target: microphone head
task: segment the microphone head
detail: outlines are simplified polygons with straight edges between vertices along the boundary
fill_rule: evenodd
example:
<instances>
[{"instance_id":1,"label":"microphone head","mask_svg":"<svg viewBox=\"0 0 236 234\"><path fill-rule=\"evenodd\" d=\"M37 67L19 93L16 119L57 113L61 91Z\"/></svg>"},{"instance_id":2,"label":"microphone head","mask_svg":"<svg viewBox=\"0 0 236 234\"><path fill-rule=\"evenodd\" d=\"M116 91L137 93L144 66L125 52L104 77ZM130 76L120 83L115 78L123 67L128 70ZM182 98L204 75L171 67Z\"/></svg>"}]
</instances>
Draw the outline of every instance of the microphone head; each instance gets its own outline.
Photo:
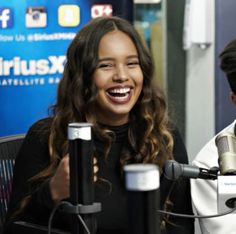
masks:
<instances>
[{"instance_id":1,"label":"microphone head","mask_svg":"<svg viewBox=\"0 0 236 234\"><path fill-rule=\"evenodd\" d=\"M217 147L219 158L218 160L219 162L220 171L222 175L232 175L236 174L236 137L233 133L225 132L218 135L215 140L215 143Z\"/></svg>"},{"instance_id":2,"label":"microphone head","mask_svg":"<svg viewBox=\"0 0 236 234\"><path fill-rule=\"evenodd\" d=\"M83 122L73 122L75 123L70 123L69 122L67 131L68 135L68 139L71 140L79 139L86 140L91 140L91 131L92 125L91 123Z\"/></svg>"},{"instance_id":3,"label":"microphone head","mask_svg":"<svg viewBox=\"0 0 236 234\"><path fill-rule=\"evenodd\" d=\"M125 178L126 189L129 191L149 191L158 189L160 185L160 178L159 169L157 165L153 164L130 164L124 166Z\"/></svg>"},{"instance_id":4,"label":"microphone head","mask_svg":"<svg viewBox=\"0 0 236 234\"><path fill-rule=\"evenodd\" d=\"M175 180L179 179L179 178L183 173L183 169L181 165L177 162L174 160L167 160L164 167L164 175L167 179L171 180Z\"/></svg>"}]
</instances>

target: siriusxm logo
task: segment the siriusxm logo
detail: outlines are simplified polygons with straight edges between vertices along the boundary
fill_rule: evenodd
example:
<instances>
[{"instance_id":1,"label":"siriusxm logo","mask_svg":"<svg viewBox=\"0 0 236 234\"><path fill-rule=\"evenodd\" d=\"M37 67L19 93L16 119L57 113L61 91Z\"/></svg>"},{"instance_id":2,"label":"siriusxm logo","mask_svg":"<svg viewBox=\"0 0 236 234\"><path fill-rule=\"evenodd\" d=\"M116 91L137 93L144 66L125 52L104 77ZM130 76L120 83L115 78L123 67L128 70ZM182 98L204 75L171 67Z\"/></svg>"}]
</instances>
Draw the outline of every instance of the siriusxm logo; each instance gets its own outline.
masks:
<instances>
[{"instance_id":1,"label":"siriusxm logo","mask_svg":"<svg viewBox=\"0 0 236 234\"><path fill-rule=\"evenodd\" d=\"M9 28L13 26L13 13L12 9L8 8L0 8L0 28L4 29Z\"/></svg>"},{"instance_id":2,"label":"siriusxm logo","mask_svg":"<svg viewBox=\"0 0 236 234\"><path fill-rule=\"evenodd\" d=\"M4 60L1 56L0 59L0 76L7 76L11 74L16 76L21 75L27 76L32 75L44 75L49 74L62 73L64 69L64 65L66 58L66 56L49 56L48 59L30 60L23 60L19 57L15 57L11 60Z\"/></svg>"}]
</instances>

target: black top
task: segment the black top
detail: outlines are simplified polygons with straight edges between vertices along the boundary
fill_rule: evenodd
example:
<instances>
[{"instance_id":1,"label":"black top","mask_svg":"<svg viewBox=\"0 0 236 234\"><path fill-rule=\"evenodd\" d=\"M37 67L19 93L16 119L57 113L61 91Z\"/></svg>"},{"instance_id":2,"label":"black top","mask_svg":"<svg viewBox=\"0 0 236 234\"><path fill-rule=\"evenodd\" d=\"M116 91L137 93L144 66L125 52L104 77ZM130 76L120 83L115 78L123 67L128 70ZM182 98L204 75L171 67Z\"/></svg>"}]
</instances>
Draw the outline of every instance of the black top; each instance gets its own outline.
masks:
<instances>
[{"instance_id":1,"label":"black top","mask_svg":"<svg viewBox=\"0 0 236 234\"><path fill-rule=\"evenodd\" d=\"M17 220L21 220L46 226L54 204L51 197L48 181L39 182L35 188L29 187L27 182L29 178L35 175L46 167L49 163L48 137L49 137L48 131L42 131L45 122L50 123L51 119L46 119L38 122L32 126L28 132L15 162L13 184L13 189L8 211L4 230L4 234L12 234L12 223ZM98 234L116 234L114 233L124 234L128 224L127 218L126 193L124 184L121 178L120 157L123 148L127 139L128 124L109 128L116 133L115 141L112 145L108 158L104 158L103 148L104 143L95 137L94 142L98 155L98 166L99 168L98 177L104 179L104 182L97 182L95 188L95 201L102 203L102 211L97 214L97 218ZM160 185L161 195L161 210L168 193L172 187L170 198L173 205L171 212L187 214L193 214L192 209L190 195L190 186L189 179L183 178L175 182L170 181L161 175ZM162 226L167 227L163 233L174 234L190 234L194 233L194 219L174 217L170 216L168 222L162 222ZM177 130L173 130L174 144L174 159L180 163L188 164L188 160L186 150L179 133ZM69 215L58 211L53 220L53 227L69 230ZM14 217L13 214L19 207L19 201L29 194L33 194L30 203L22 214Z\"/></svg>"}]
</instances>

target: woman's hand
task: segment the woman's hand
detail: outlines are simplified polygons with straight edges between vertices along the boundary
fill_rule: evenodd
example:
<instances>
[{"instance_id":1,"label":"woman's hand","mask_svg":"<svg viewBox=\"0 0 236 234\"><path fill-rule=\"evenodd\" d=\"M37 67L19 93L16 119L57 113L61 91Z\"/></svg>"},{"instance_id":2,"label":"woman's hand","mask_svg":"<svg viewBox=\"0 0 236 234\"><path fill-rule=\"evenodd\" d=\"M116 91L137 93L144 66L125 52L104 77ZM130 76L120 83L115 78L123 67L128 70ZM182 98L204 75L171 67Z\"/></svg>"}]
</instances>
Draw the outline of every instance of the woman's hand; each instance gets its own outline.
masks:
<instances>
[{"instance_id":1,"label":"woman's hand","mask_svg":"<svg viewBox=\"0 0 236 234\"><path fill-rule=\"evenodd\" d=\"M50 189L52 198L54 201L56 203L60 201L69 197L70 193L70 180L69 161L69 155L67 154L62 158L54 176L51 179L49 183L50 185ZM98 180L97 179L97 177L98 167L96 158L95 157L93 161L94 177L94 181Z\"/></svg>"},{"instance_id":2,"label":"woman's hand","mask_svg":"<svg viewBox=\"0 0 236 234\"><path fill-rule=\"evenodd\" d=\"M68 154L62 158L54 176L51 178L50 183L50 187L52 199L57 203L58 202L61 200L69 197L70 180L69 163L69 156Z\"/></svg>"}]
</instances>

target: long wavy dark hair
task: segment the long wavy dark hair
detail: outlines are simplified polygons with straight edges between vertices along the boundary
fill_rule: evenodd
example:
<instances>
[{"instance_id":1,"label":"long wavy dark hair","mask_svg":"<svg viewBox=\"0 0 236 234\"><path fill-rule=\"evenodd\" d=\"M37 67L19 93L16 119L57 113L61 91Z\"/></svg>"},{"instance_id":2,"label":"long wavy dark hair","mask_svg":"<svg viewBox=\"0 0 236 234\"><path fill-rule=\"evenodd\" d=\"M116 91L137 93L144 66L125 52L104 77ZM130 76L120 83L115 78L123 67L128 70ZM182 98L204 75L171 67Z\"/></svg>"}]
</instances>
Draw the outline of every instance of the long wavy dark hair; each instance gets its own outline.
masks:
<instances>
[{"instance_id":1,"label":"long wavy dark hair","mask_svg":"<svg viewBox=\"0 0 236 234\"><path fill-rule=\"evenodd\" d=\"M172 159L173 139L170 132L166 101L162 92L153 83L154 67L150 53L137 32L133 26L125 20L118 17L103 17L94 19L84 26L77 34L70 45L67 52L67 59L63 75L58 87L57 102L52 108L53 114L53 120L51 125L49 141L50 162L48 167L33 178L36 181L45 179L53 175L60 160L68 152L67 129L68 123L73 122L89 122L93 124L93 131L100 139L104 140L107 155L112 143L112 136L110 131L96 121L96 88L92 81L93 74L98 64L98 50L101 39L105 34L114 30L120 30L131 38L137 50L140 64L144 78L142 91L137 102L130 112L129 117L128 144L135 153L132 157L132 162L147 163L154 163L158 165L162 168L166 160ZM121 158L121 166L129 162L131 155L126 155Z\"/></svg>"}]
</instances>

